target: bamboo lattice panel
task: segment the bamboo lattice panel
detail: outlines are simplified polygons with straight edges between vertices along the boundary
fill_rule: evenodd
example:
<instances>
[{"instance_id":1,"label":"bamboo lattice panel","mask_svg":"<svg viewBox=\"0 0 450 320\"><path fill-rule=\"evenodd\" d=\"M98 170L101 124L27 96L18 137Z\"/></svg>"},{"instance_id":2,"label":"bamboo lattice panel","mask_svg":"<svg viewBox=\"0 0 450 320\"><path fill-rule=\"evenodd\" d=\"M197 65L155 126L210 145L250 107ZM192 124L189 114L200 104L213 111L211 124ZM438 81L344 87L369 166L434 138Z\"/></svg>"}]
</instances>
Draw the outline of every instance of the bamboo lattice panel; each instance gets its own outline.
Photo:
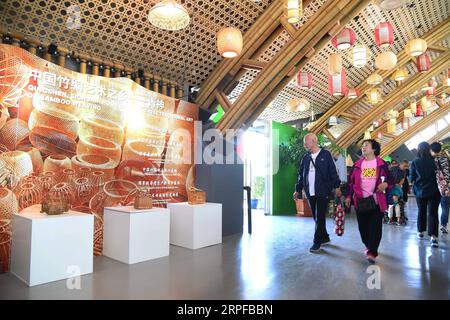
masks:
<instances>
[{"instance_id":1,"label":"bamboo lattice panel","mask_svg":"<svg viewBox=\"0 0 450 320\"><path fill-rule=\"evenodd\" d=\"M174 81L200 86L221 59L216 50L216 33L220 28L231 25L237 27L244 33L274 0L261 0L257 2L233 0L178 0L188 11L191 18L190 26L180 31L165 31L153 27L147 19L148 11L159 0L73 0L1 0L0 5L0 25L12 31L17 31L66 48L72 51L80 52L109 61L117 62L136 69L144 69ZM67 29L68 12L70 7L74 5L80 7L81 29Z\"/></svg>"},{"instance_id":2,"label":"bamboo lattice panel","mask_svg":"<svg viewBox=\"0 0 450 320\"><path fill-rule=\"evenodd\" d=\"M374 28L380 21L388 21L393 25L394 33L394 44L388 48L396 54L402 51L408 40L419 37L446 19L450 16L450 2L446 0L417 0L413 2L414 6L409 6L391 11L381 11L371 3L354 19L345 26L356 32L356 44L365 44L371 50L371 60L362 68L356 68L352 66L351 49L340 51L343 57L343 64L347 73L347 88L355 87L367 79L367 77L375 71L374 58L385 49L381 50L375 45L374 34ZM330 95L328 91L328 60L329 54L338 51L330 43L317 53L311 61L306 64L302 70L313 74L313 90L301 90L296 87L293 79L259 117L263 119L285 122L309 117L312 111L293 113L288 113L285 109L286 102L293 98L305 97L310 102L315 114L323 113L336 103L339 99ZM371 111L367 99L363 98L360 103L350 109L349 113L361 115ZM396 87L394 80L389 79L380 86L384 97ZM407 67L410 77L418 71L411 62ZM449 48L450 37L440 44ZM439 55L435 53L430 51L431 62ZM340 134L343 130L332 130L336 134Z\"/></svg>"}]
</instances>

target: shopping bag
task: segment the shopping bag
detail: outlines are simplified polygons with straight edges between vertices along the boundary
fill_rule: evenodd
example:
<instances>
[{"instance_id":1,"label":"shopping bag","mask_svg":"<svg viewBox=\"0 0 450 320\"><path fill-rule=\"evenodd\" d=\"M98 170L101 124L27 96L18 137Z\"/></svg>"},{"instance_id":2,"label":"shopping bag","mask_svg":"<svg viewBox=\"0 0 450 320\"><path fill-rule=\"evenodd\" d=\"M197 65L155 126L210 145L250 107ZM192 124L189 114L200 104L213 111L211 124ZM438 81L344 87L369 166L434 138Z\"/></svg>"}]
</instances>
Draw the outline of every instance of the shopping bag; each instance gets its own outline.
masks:
<instances>
[{"instance_id":1,"label":"shopping bag","mask_svg":"<svg viewBox=\"0 0 450 320\"><path fill-rule=\"evenodd\" d=\"M340 200L337 201L337 202L335 218L335 231L336 235L341 236L344 234L345 218L345 214L343 206Z\"/></svg>"}]
</instances>

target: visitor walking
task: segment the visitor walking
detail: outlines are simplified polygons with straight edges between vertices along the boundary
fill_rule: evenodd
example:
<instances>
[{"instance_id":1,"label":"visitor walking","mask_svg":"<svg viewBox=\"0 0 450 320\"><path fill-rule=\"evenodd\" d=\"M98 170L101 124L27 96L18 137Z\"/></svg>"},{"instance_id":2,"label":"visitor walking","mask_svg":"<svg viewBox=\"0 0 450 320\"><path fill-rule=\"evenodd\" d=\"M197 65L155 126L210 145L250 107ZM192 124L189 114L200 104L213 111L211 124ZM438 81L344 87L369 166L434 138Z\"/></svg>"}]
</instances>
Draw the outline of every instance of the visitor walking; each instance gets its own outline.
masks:
<instances>
[{"instance_id":1,"label":"visitor walking","mask_svg":"<svg viewBox=\"0 0 450 320\"><path fill-rule=\"evenodd\" d=\"M442 148L441 143L435 142L430 145L431 153L435 160L436 168L437 166L436 177L437 181L439 190L441 195L441 216L440 221L441 227L440 229L442 233L448 233L447 226L449 216L450 204L450 160L445 154L441 153Z\"/></svg>"},{"instance_id":2,"label":"visitor walking","mask_svg":"<svg viewBox=\"0 0 450 320\"><path fill-rule=\"evenodd\" d=\"M318 139L316 135L312 133L308 133L304 138L304 146L309 152L305 154L301 161L298 173L298 179L293 196L295 201L299 198L304 190L310 206L315 222L315 230L313 244L309 251L314 253L319 251L322 245L331 242L326 229L326 214L333 187L336 188L336 196L341 197L341 192L339 188L340 182L332 155L329 151L322 149L318 146Z\"/></svg>"},{"instance_id":3,"label":"visitor walking","mask_svg":"<svg viewBox=\"0 0 450 320\"><path fill-rule=\"evenodd\" d=\"M438 246L439 223L438 218L438 209L441 196L437 185L436 174L437 169L433 158L430 151L430 145L426 142L421 142L418 146L417 158L412 161L410 171L410 180L413 185L413 190L415 195L418 208L418 217L417 221L418 237L420 239L424 239L424 233L427 229L430 237L430 242L432 247L437 248Z\"/></svg>"},{"instance_id":4,"label":"visitor walking","mask_svg":"<svg viewBox=\"0 0 450 320\"><path fill-rule=\"evenodd\" d=\"M369 262L374 263L378 254L378 250L382 236L382 222L384 214L387 209L387 201L385 191L388 187L392 188L393 183L389 173L388 165L384 160L379 157L381 149L380 144L375 140L371 139L363 140L362 149L363 158L355 163L350 173L348 181L349 195L346 199L346 204L350 205L352 198L357 214L357 218L360 235L363 243L366 247L364 251Z\"/></svg>"}]
</instances>

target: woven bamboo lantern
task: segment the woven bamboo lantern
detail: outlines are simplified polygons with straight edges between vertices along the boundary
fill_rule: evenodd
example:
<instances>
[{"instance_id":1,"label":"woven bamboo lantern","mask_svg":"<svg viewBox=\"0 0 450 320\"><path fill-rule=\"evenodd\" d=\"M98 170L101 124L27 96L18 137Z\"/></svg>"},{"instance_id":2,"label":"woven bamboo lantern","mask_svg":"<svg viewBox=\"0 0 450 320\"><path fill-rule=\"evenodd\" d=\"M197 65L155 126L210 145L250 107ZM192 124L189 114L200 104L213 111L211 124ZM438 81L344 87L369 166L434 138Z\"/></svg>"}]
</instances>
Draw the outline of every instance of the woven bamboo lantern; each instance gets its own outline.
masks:
<instances>
[{"instance_id":1,"label":"woven bamboo lantern","mask_svg":"<svg viewBox=\"0 0 450 320\"><path fill-rule=\"evenodd\" d=\"M394 134L396 131L396 119L390 119L387 124L387 133Z\"/></svg>"},{"instance_id":2,"label":"woven bamboo lantern","mask_svg":"<svg viewBox=\"0 0 450 320\"><path fill-rule=\"evenodd\" d=\"M370 85L376 85L380 84L383 80L383 78L379 75L377 73L373 73L368 77L367 82Z\"/></svg>"},{"instance_id":3,"label":"woven bamboo lantern","mask_svg":"<svg viewBox=\"0 0 450 320\"><path fill-rule=\"evenodd\" d=\"M417 38L418 39L413 39L408 42L405 47L405 50L408 55L415 57L419 56L423 54L424 54L427 49L427 43L425 40Z\"/></svg>"},{"instance_id":4,"label":"woven bamboo lantern","mask_svg":"<svg viewBox=\"0 0 450 320\"><path fill-rule=\"evenodd\" d=\"M360 89L356 88L349 88L347 92L347 98L352 99L354 99L360 96Z\"/></svg>"},{"instance_id":5,"label":"woven bamboo lantern","mask_svg":"<svg viewBox=\"0 0 450 320\"><path fill-rule=\"evenodd\" d=\"M350 48L354 43L356 38L355 34L353 30L349 28L344 28L341 32L332 39L332 45L336 48L342 50Z\"/></svg>"},{"instance_id":6,"label":"woven bamboo lantern","mask_svg":"<svg viewBox=\"0 0 450 320\"><path fill-rule=\"evenodd\" d=\"M340 54L336 53L332 53L331 55L330 53L328 64L329 62L328 68L329 74L334 76L339 75L340 75L342 68L342 58Z\"/></svg>"},{"instance_id":7,"label":"woven bamboo lantern","mask_svg":"<svg viewBox=\"0 0 450 320\"><path fill-rule=\"evenodd\" d=\"M353 57L353 65L358 68L364 67L366 65L368 58L368 51L366 46L362 45L358 45L354 46L352 51Z\"/></svg>"},{"instance_id":8,"label":"woven bamboo lantern","mask_svg":"<svg viewBox=\"0 0 450 320\"><path fill-rule=\"evenodd\" d=\"M243 37L241 32L238 28L232 27L227 27L218 31L217 36L217 45L218 51L222 57L227 58L234 58L240 55L243 47Z\"/></svg>"},{"instance_id":9,"label":"woven bamboo lantern","mask_svg":"<svg viewBox=\"0 0 450 320\"><path fill-rule=\"evenodd\" d=\"M407 71L404 69L397 69L393 74L392 79L397 82L402 81L406 79L408 75Z\"/></svg>"},{"instance_id":10,"label":"woven bamboo lantern","mask_svg":"<svg viewBox=\"0 0 450 320\"><path fill-rule=\"evenodd\" d=\"M429 71L430 67L430 59L428 54L427 53L423 53L425 54L419 55L416 59L416 64L419 72L425 72Z\"/></svg>"},{"instance_id":11,"label":"woven bamboo lantern","mask_svg":"<svg viewBox=\"0 0 450 320\"><path fill-rule=\"evenodd\" d=\"M288 22L292 24L295 24L299 22L303 15L302 11L302 0L285 0L286 2L285 11L286 9L286 17Z\"/></svg>"},{"instance_id":12,"label":"woven bamboo lantern","mask_svg":"<svg viewBox=\"0 0 450 320\"><path fill-rule=\"evenodd\" d=\"M298 72L296 78L296 84L298 88L303 89L311 89L312 87L312 74L307 72Z\"/></svg>"},{"instance_id":13,"label":"woven bamboo lantern","mask_svg":"<svg viewBox=\"0 0 450 320\"><path fill-rule=\"evenodd\" d=\"M375 31L375 39L376 45L380 48L386 47L393 44L394 40L393 31L392 25L388 22L380 22L375 28L374 33Z\"/></svg>"},{"instance_id":14,"label":"woven bamboo lantern","mask_svg":"<svg viewBox=\"0 0 450 320\"><path fill-rule=\"evenodd\" d=\"M346 84L345 71L343 67L340 74L336 76L330 75L328 75L328 81L329 91L331 95L336 96L340 96L345 95L347 91Z\"/></svg>"},{"instance_id":15,"label":"woven bamboo lantern","mask_svg":"<svg viewBox=\"0 0 450 320\"><path fill-rule=\"evenodd\" d=\"M397 59L396 55L392 52L391 51L387 51L379 54L375 59L375 65L377 69L384 70L390 70L394 68L397 63Z\"/></svg>"}]
</instances>

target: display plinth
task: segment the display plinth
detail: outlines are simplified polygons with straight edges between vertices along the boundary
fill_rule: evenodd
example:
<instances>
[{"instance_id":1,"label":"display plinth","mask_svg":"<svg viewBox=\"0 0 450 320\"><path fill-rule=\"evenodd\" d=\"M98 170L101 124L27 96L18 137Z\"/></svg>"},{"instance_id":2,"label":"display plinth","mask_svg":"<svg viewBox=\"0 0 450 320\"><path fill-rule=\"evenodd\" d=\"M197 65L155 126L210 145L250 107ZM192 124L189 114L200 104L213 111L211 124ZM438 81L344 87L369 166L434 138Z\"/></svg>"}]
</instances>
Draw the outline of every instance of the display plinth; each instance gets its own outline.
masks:
<instances>
[{"instance_id":1,"label":"display plinth","mask_svg":"<svg viewBox=\"0 0 450 320\"><path fill-rule=\"evenodd\" d=\"M170 210L162 208L155 208L147 210L138 210L128 206L126 207L109 207L104 209L104 214L103 255L128 264L132 264L158 258L169 256Z\"/></svg>"},{"instance_id":2,"label":"display plinth","mask_svg":"<svg viewBox=\"0 0 450 320\"><path fill-rule=\"evenodd\" d=\"M190 205L186 202L181 203L169 203L167 206L171 213L170 230L170 243L179 246L191 249L196 249L222 243L222 204L212 203L208 203L197 205Z\"/></svg>"},{"instance_id":3,"label":"display plinth","mask_svg":"<svg viewBox=\"0 0 450 320\"><path fill-rule=\"evenodd\" d=\"M94 215L72 211L59 215L48 215L40 212L41 205L36 205L26 209L19 214L14 214L12 224L11 268L10 272L30 286L32 286L69 278L80 275L88 274L93 272L93 243Z\"/></svg>"}]
</instances>

